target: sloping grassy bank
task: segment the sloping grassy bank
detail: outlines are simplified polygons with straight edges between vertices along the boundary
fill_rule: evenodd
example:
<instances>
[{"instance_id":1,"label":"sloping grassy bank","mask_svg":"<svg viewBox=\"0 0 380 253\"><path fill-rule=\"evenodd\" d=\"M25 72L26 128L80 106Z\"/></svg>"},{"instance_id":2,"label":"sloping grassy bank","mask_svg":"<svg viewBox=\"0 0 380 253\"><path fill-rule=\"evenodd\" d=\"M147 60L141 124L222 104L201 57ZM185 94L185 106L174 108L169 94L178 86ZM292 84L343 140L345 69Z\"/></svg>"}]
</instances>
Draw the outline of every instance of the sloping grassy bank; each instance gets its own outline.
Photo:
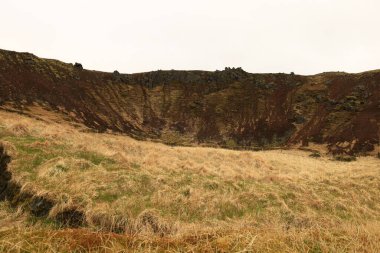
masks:
<instances>
[{"instance_id":1,"label":"sloping grassy bank","mask_svg":"<svg viewBox=\"0 0 380 253\"><path fill-rule=\"evenodd\" d=\"M97 134L73 127L62 121L42 121L11 113L1 112L0 135L2 144L13 159L8 168L12 175L10 182L15 189L1 205L2 212L26 215L16 228L8 224L0 233L0 251L121 251L204 251L311 252L378 252L380 236L380 179L379 160L373 157L360 157L354 162L339 162L324 154L317 158L309 157L310 152L293 150L276 150L259 152L237 151L210 148L170 147L161 144L137 141L127 137L108 134Z\"/></svg>"}]
</instances>

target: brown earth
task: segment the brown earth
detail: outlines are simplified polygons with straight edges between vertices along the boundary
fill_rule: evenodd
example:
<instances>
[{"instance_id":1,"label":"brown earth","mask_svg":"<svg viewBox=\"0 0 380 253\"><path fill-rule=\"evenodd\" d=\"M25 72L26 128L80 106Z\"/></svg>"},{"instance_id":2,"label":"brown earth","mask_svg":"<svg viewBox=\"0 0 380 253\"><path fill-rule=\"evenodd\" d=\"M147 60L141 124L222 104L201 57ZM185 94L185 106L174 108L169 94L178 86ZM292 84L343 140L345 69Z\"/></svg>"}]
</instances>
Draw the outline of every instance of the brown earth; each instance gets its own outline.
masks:
<instances>
[{"instance_id":1,"label":"brown earth","mask_svg":"<svg viewBox=\"0 0 380 253\"><path fill-rule=\"evenodd\" d=\"M201 145L251 149L262 148L286 147L299 144L306 145L310 142L327 144L331 153L345 153L349 154L375 152L379 145L380 133L380 70L351 74L340 72L332 72L309 76L282 73L274 74L250 74L239 68L227 68L222 71L209 72L205 71L160 71L132 74L107 73L82 69L81 65L68 64L58 61L39 58L31 54L0 50L0 108L17 111L28 114L29 106L38 105L50 110L58 112L66 118L81 123L99 132L110 131L124 133L138 139L149 139L175 145Z\"/></svg>"}]
</instances>

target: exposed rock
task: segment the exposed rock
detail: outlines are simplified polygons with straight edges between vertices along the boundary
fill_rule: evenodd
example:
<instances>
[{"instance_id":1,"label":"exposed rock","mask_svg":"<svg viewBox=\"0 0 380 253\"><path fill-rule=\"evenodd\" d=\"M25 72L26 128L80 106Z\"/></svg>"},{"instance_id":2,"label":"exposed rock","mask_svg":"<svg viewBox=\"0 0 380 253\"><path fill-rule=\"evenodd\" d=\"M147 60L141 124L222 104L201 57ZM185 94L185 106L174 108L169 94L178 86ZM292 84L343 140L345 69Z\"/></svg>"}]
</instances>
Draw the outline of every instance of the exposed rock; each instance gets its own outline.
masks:
<instances>
[{"instance_id":1,"label":"exposed rock","mask_svg":"<svg viewBox=\"0 0 380 253\"><path fill-rule=\"evenodd\" d=\"M300 115L295 115L293 119L293 123L294 122L297 124L302 124L306 122L306 120L304 116Z\"/></svg>"},{"instance_id":2,"label":"exposed rock","mask_svg":"<svg viewBox=\"0 0 380 253\"><path fill-rule=\"evenodd\" d=\"M30 56L26 57L25 60L26 64L29 64L30 65L35 63L32 57Z\"/></svg>"},{"instance_id":3,"label":"exposed rock","mask_svg":"<svg viewBox=\"0 0 380 253\"><path fill-rule=\"evenodd\" d=\"M5 191L11 178L11 174L8 170L8 164L10 163L11 159L9 155L6 152L3 146L3 145L0 144L0 200L1 200L5 197L4 194Z\"/></svg>"},{"instance_id":4,"label":"exposed rock","mask_svg":"<svg viewBox=\"0 0 380 253\"><path fill-rule=\"evenodd\" d=\"M114 81L119 82L123 81L123 79L120 73L116 70L113 72L113 77Z\"/></svg>"},{"instance_id":5,"label":"exposed rock","mask_svg":"<svg viewBox=\"0 0 380 253\"><path fill-rule=\"evenodd\" d=\"M79 70L83 70L83 68L82 64L76 62L74 65L74 69L75 68Z\"/></svg>"}]
</instances>

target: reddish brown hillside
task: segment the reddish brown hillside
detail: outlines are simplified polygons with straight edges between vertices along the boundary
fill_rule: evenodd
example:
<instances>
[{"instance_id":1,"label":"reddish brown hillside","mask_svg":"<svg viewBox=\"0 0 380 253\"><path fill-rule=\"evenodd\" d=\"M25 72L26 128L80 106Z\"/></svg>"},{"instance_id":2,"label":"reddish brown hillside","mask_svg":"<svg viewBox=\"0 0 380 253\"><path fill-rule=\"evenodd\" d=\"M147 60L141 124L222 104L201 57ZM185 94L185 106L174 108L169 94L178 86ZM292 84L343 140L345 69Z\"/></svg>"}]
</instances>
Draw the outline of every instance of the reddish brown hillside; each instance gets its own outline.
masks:
<instances>
[{"instance_id":1,"label":"reddish brown hillside","mask_svg":"<svg viewBox=\"0 0 380 253\"><path fill-rule=\"evenodd\" d=\"M380 71L374 71L357 74L337 73L325 73L313 76L303 76L291 74L250 74L239 68L213 72L199 71L161 71L133 74L108 73L85 70L78 66L53 60L42 59L28 53L19 53L0 50L0 103L3 108L11 106L20 110L28 110L28 105L37 104L64 114L72 119L99 131L110 130L125 133L134 137L154 139L167 143L183 145L198 144L215 145L233 148L244 147L275 147L298 143L316 142L329 144L330 151L352 153L373 151L375 147L379 145L380 131Z\"/></svg>"}]
</instances>

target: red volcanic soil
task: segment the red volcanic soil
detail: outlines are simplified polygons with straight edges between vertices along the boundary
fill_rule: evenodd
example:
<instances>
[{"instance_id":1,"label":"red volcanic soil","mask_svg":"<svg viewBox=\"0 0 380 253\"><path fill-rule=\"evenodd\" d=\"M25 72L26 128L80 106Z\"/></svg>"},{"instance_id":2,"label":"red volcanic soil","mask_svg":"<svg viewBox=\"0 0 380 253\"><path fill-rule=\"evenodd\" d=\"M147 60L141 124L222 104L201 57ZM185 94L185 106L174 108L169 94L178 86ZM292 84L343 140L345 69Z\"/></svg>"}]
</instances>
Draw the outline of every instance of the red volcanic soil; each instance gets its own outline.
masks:
<instances>
[{"instance_id":1,"label":"red volcanic soil","mask_svg":"<svg viewBox=\"0 0 380 253\"><path fill-rule=\"evenodd\" d=\"M0 50L0 105L26 111L29 105L36 104L57 112L100 132L108 130L119 132L141 139L151 139L174 145L208 145L232 148L282 147L300 143L306 145L311 142L327 144L332 153L367 153L372 151L379 145L380 133L380 71L372 71L356 74L337 72L306 76L290 74L250 74L239 68L213 72L199 71L161 71L133 74L106 73L82 69L79 65L68 64L54 60L42 59L28 53L22 53Z\"/></svg>"}]
</instances>

